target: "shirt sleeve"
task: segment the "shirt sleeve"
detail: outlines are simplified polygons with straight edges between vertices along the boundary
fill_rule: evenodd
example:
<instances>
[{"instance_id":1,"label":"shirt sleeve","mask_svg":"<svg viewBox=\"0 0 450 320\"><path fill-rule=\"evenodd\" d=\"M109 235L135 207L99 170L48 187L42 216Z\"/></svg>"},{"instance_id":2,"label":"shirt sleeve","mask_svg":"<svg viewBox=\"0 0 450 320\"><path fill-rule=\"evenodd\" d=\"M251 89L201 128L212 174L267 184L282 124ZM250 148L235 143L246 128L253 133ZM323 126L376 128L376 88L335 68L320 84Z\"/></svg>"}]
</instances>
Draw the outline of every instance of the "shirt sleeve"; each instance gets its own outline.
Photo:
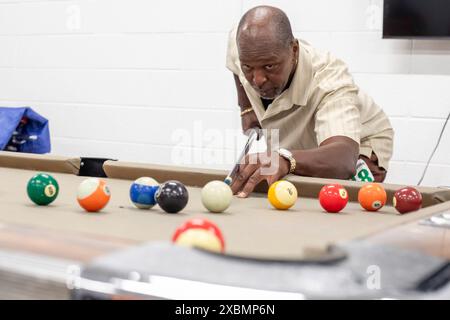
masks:
<instances>
[{"instance_id":1,"label":"shirt sleeve","mask_svg":"<svg viewBox=\"0 0 450 320\"><path fill-rule=\"evenodd\" d=\"M226 61L226 67L235 74L238 75L240 74L240 64L236 40L236 35L237 29L235 26L229 33L227 50Z\"/></svg>"},{"instance_id":2,"label":"shirt sleeve","mask_svg":"<svg viewBox=\"0 0 450 320\"><path fill-rule=\"evenodd\" d=\"M318 107L315 116L315 132L318 145L319 145L328 138L336 136L344 136L349 138L360 144L361 123L360 118L360 112L358 107L357 88L353 86L345 86L327 94Z\"/></svg>"}]
</instances>

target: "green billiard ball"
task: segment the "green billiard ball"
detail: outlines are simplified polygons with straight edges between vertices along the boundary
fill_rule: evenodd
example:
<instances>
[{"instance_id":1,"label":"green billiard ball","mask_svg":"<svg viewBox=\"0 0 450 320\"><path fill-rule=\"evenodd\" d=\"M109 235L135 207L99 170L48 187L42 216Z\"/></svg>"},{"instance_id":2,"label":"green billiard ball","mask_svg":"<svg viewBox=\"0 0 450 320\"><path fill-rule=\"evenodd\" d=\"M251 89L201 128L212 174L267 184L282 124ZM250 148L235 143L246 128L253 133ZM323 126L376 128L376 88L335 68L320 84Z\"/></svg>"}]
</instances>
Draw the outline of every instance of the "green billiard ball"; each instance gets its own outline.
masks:
<instances>
[{"instance_id":1,"label":"green billiard ball","mask_svg":"<svg viewBox=\"0 0 450 320\"><path fill-rule=\"evenodd\" d=\"M38 173L29 180L27 187L27 193L29 197L32 201L38 205L47 205L54 201L57 196L59 191L59 187L57 182L51 175L44 173Z\"/></svg>"}]
</instances>

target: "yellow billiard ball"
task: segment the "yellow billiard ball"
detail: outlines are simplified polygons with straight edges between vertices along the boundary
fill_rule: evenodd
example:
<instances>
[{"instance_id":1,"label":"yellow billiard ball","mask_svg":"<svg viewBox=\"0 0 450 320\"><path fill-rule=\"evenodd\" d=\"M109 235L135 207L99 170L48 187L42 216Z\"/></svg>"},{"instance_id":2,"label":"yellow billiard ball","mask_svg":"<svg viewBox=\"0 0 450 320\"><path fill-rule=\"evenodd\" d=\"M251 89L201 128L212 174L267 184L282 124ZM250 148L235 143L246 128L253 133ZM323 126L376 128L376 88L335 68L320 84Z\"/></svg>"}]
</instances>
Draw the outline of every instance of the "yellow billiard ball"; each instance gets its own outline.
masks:
<instances>
[{"instance_id":1,"label":"yellow billiard ball","mask_svg":"<svg viewBox=\"0 0 450 320\"><path fill-rule=\"evenodd\" d=\"M268 194L268 199L272 206L279 210L286 210L290 208L295 204L297 200L298 194L296 187L290 182L285 180L279 180L272 184L269 189Z\"/></svg>"}]
</instances>

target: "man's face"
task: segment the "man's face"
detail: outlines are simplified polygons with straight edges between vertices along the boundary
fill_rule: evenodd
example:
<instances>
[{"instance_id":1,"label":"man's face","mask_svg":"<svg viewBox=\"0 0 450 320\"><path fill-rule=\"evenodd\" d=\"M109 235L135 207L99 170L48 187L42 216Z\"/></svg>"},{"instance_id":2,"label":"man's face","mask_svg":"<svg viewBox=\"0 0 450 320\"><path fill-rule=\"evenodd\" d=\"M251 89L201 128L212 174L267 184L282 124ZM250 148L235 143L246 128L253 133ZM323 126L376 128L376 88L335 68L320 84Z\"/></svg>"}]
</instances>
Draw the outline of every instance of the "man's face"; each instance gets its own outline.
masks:
<instances>
[{"instance_id":1,"label":"man's face","mask_svg":"<svg viewBox=\"0 0 450 320\"><path fill-rule=\"evenodd\" d=\"M241 42L239 48L239 56L241 64L241 68L247 80L263 99L273 99L280 95L285 88L291 74L294 63L294 50L292 45L284 48L272 48L262 43Z\"/></svg>"}]
</instances>

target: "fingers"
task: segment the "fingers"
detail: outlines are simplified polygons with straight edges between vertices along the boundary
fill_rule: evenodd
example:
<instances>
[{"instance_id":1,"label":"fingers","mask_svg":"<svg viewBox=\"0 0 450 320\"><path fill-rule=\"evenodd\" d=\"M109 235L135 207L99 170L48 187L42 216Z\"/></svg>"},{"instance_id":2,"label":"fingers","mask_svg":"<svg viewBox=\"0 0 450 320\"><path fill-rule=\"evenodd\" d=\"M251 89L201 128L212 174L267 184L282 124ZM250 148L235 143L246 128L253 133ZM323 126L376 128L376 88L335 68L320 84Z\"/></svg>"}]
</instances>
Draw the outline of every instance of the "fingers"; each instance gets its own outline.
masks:
<instances>
[{"instance_id":1,"label":"fingers","mask_svg":"<svg viewBox=\"0 0 450 320\"><path fill-rule=\"evenodd\" d=\"M243 198L245 198L253 191L257 184L258 184L263 180L266 178L260 175L260 169L257 169L248 179L241 192L238 193L238 197Z\"/></svg>"},{"instance_id":2,"label":"fingers","mask_svg":"<svg viewBox=\"0 0 450 320\"><path fill-rule=\"evenodd\" d=\"M241 191L236 195L241 198L247 198L250 193L254 191L255 188L261 181L266 180L269 186L280 179L281 177L279 173L278 173L274 175L262 175L262 173L261 166L259 166L257 170L255 170L253 174L249 177L243 186L242 191Z\"/></svg>"},{"instance_id":3,"label":"fingers","mask_svg":"<svg viewBox=\"0 0 450 320\"><path fill-rule=\"evenodd\" d=\"M281 171L278 165L274 174L267 174L267 171L274 171L272 170L267 170L273 165L272 161L273 157L268 157L268 161L263 161L261 158L261 154L248 154L242 161L233 179L232 185L230 186L233 193L238 195L238 197L244 198L248 196L261 181L266 180L269 186L284 176Z\"/></svg>"},{"instance_id":4,"label":"fingers","mask_svg":"<svg viewBox=\"0 0 450 320\"><path fill-rule=\"evenodd\" d=\"M273 176L263 176L263 177L267 182L269 187L274 183L280 179L276 176L272 175Z\"/></svg>"},{"instance_id":5,"label":"fingers","mask_svg":"<svg viewBox=\"0 0 450 320\"><path fill-rule=\"evenodd\" d=\"M244 169L242 171L241 169L237 172L232 184L231 189L234 195L235 194L241 190L248 180L258 168L257 165L246 165Z\"/></svg>"},{"instance_id":6,"label":"fingers","mask_svg":"<svg viewBox=\"0 0 450 320\"><path fill-rule=\"evenodd\" d=\"M231 189L234 195L235 194L242 189L243 186L258 168L257 158L254 158L258 156L256 155L247 155L243 160L238 169L232 183L231 188Z\"/></svg>"}]
</instances>

